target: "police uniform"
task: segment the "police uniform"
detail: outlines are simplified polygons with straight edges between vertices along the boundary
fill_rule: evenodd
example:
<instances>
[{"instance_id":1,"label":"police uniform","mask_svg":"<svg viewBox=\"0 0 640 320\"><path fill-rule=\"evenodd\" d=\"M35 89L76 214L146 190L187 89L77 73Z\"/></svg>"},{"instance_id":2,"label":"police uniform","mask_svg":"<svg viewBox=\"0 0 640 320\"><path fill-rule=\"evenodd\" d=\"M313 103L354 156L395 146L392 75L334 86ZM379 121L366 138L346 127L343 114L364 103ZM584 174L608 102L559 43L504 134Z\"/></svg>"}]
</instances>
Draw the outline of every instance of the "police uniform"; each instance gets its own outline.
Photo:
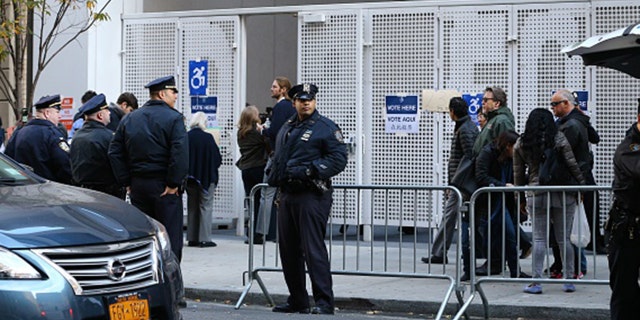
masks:
<instances>
[{"instance_id":1,"label":"police uniform","mask_svg":"<svg viewBox=\"0 0 640 320\"><path fill-rule=\"evenodd\" d=\"M610 273L610 285L612 292L610 303L611 319L615 320L626 319L636 319L638 307L640 303L640 287L638 283L640 263L640 200L638 196L640 192L640 133L638 126L634 124L618 147L614 155L614 180L612 186L615 197L605 229L608 239L608 258ZM640 114L640 106L637 114Z\"/></svg>"},{"instance_id":2,"label":"police uniform","mask_svg":"<svg viewBox=\"0 0 640 320\"><path fill-rule=\"evenodd\" d=\"M124 199L124 195L123 188L116 181L111 166L108 155L108 148L114 132L106 127L106 125L98 121L91 119L87 119L80 130L75 132L70 154L72 174L74 183L82 187L107 193L119 198ZM88 101L80 108L79 112L82 116L87 115L91 115L108 108L104 94L100 94L95 96Z\"/></svg>"},{"instance_id":3,"label":"police uniform","mask_svg":"<svg viewBox=\"0 0 640 320\"><path fill-rule=\"evenodd\" d=\"M306 312L309 307L308 295L305 285L305 263L311 279L315 304L314 313L333 313L334 304L330 266L328 255L324 240L328 218L331 210L332 200L331 177L343 171L347 163L347 154L341 131L333 121L320 115L316 109L308 118L301 120L296 116L287 121L281 129L277 137L273 166L268 179L270 185L280 188L278 213L279 245L284 276L290 293L287 304L276 306L273 312ZM314 100L318 90L315 85L303 84L292 88L288 94L295 100Z\"/></svg>"},{"instance_id":4,"label":"police uniform","mask_svg":"<svg viewBox=\"0 0 640 320\"><path fill-rule=\"evenodd\" d=\"M48 120L35 118L31 120L13 134L6 147L5 154L11 157L18 162L25 164L33 168L35 173L49 180L69 184L71 183L71 171L69 159L69 153L70 149L61 132L55 124ZM36 109L41 110L49 108L60 110L61 106L60 95L44 96L34 105Z\"/></svg>"},{"instance_id":5,"label":"police uniform","mask_svg":"<svg viewBox=\"0 0 640 320\"><path fill-rule=\"evenodd\" d=\"M132 112L122 119L109 146L109 156L116 179L121 186L130 186L131 203L144 212L164 225L169 235L173 251L180 261L183 244L182 221L183 214L181 192L160 197L166 187L173 188L181 187L188 172L188 140L182 114L161 100L151 99L140 108ZM171 89L177 92L173 75L150 81L145 87L154 92Z\"/></svg>"}]
</instances>

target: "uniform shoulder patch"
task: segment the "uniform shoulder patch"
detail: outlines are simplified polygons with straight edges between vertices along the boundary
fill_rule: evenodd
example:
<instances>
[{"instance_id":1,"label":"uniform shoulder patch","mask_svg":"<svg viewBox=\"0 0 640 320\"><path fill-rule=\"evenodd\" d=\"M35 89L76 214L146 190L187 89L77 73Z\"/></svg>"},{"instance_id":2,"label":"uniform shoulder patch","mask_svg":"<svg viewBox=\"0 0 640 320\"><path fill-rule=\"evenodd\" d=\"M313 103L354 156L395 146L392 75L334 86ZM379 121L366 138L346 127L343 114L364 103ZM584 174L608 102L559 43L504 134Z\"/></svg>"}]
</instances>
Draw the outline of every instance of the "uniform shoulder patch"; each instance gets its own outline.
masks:
<instances>
[{"instance_id":1,"label":"uniform shoulder patch","mask_svg":"<svg viewBox=\"0 0 640 320\"><path fill-rule=\"evenodd\" d=\"M630 147L629 145L631 151L635 152L640 151L640 144L636 143L632 143L631 145L630 143Z\"/></svg>"},{"instance_id":2,"label":"uniform shoulder patch","mask_svg":"<svg viewBox=\"0 0 640 320\"><path fill-rule=\"evenodd\" d=\"M334 133L335 136L338 142L339 141L340 143L344 143L344 137L341 131L340 130L336 130Z\"/></svg>"},{"instance_id":3,"label":"uniform shoulder patch","mask_svg":"<svg viewBox=\"0 0 640 320\"><path fill-rule=\"evenodd\" d=\"M64 151L68 153L70 152L70 148L67 142L63 140L61 140L58 144L59 147Z\"/></svg>"}]
</instances>

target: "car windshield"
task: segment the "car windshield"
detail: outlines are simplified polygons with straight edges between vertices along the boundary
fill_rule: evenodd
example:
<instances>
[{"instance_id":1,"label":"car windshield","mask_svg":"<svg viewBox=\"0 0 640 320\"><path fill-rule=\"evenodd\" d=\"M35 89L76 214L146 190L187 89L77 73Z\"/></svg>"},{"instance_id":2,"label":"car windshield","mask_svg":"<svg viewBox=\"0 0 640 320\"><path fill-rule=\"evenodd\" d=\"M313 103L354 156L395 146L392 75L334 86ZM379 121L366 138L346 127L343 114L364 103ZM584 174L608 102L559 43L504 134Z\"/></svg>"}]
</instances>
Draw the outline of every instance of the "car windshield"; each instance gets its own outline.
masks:
<instances>
[{"instance_id":1,"label":"car windshield","mask_svg":"<svg viewBox=\"0 0 640 320\"><path fill-rule=\"evenodd\" d=\"M16 185L27 184L37 182L34 178L22 168L14 163L3 155L0 155L0 186L7 185Z\"/></svg>"}]
</instances>

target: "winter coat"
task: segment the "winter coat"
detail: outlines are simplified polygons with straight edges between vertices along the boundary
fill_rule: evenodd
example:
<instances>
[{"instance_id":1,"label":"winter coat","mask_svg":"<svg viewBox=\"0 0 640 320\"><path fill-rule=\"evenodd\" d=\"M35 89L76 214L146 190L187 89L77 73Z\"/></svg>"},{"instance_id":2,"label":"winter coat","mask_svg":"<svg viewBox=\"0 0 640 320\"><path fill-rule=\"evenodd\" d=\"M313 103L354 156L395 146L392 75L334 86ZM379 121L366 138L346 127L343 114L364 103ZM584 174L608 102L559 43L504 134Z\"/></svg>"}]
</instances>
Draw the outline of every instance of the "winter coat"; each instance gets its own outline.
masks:
<instances>
[{"instance_id":1,"label":"winter coat","mask_svg":"<svg viewBox=\"0 0 640 320\"><path fill-rule=\"evenodd\" d=\"M479 132L475 124L468 115L456 120L456 124L454 130L454 136L452 141L448 166L448 181L451 181L457 170L463 156L472 157L473 153L473 146Z\"/></svg>"},{"instance_id":2,"label":"winter coat","mask_svg":"<svg viewBox=\"0 0 640 320\"><path fill-rule=\"evenodd\" d=\"M487 123L478 136L473 147L473 154L478 155L484 146L492 142L503 132L510 130L514 130L515 124L514 116L509 108L505 106L502 106L496 110L490 111L487 115Z\"/></svg>"}]
</instances>

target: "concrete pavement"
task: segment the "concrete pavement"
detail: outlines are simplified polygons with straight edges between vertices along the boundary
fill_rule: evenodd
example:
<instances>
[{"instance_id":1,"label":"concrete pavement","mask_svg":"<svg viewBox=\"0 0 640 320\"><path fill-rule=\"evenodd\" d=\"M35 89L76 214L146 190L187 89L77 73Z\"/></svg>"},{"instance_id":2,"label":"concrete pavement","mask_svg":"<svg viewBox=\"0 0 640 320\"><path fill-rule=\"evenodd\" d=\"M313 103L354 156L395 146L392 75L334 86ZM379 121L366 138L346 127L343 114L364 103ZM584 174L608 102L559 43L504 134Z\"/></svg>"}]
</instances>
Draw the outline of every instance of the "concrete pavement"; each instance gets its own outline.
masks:
<instances>
[{"instance_id":1,"label":"concrete pavement","mask_svg":"<svg viewBox=\"0 0 640 320\"><path fill-rule=\"evenodd\" d=\"M573 293L563 293L561 284L543 284L543 294L535 295L523 293L522 288L528 281L520 283L484 283L481 287L488 300L491 318L562 319L609 319L609 304L610 290L607 285L576 284L577 291ZM237 302L244 287L245 272L248 268L248 245L243 243L246 238L234 235L234 230L214 230L213 239L219 246L211 248L184 247L182 269L187 298L224 302L233 304ZM449 283L439 279L415 279L334 275L334 291L337 309L365 310L422 314L429 318L436 314ZM284 302L288 293L281 272L263 272L259 274L276 303ZM584 279L608 279L606 256L600 255L593 259L589 258L589 272ZM266 246L256 246L256 265L261 265L263 257L268 265L275 265L278 256L273 242L267 242ZM269 302L264 296L258 284L254 283L244 303L265 305ZM467 314L480 318L484 313L479 295L473 300ZM453 275L455 255L451 249L445 273ZM445 314L455 314L457 300L454 294L450 299ZM531 258L520 260L524 272L531 273ZM442 272L442 265L431 265L433 272ZM417 269L429 267L418 260ZM465 288L465 300L469 295L468 282ZM373 254L374 259L383 259L382 255ZM334 260L342 259L334 254ZM360 242L360 246L365 246L366 242ZM344 254L349 255L351 251L347 250Z\"/></svg>"}]
</instances>

